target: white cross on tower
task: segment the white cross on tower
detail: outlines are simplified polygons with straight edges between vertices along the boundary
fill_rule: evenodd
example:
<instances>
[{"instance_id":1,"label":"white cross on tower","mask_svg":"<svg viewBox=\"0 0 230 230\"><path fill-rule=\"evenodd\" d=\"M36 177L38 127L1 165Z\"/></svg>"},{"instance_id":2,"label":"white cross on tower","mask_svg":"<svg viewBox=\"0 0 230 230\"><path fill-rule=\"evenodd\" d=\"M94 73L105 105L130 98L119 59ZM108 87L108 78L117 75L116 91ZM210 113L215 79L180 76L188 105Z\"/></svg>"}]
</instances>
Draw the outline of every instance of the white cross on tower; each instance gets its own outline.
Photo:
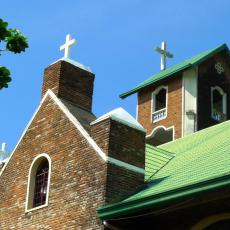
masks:
<instances>
[{"instance_id":1,"label":"white cross on tower","mask_svg":"<svg viewBox=\"0 0 230 230\"><path fill-rule=\"evenodd\" d=\"M66 40L65 45L64 43L61 47L60 45L60 49L61 51L64 50L64 58L69 58L70 56L70 48L74 43L75 45L76 41L75 39L71 39L71 38L70 34L67 34L66 36Z\"/></svg>"},{"instance_id":2,"label":"white cross on tower","mask_svg":"<svg viewBox=\"0 0 230 230\"><path fill-rule=\"evenodd\" d=\"M172 54L166 50L166 43L164 40L161 45L161 48L157 47L156 49L155 47L155 51L156 51L161 54L161 63L160 68L161 70L165 70L166 68L166 58L173 58L173 54Z\"/></svg>"}]
</instances>

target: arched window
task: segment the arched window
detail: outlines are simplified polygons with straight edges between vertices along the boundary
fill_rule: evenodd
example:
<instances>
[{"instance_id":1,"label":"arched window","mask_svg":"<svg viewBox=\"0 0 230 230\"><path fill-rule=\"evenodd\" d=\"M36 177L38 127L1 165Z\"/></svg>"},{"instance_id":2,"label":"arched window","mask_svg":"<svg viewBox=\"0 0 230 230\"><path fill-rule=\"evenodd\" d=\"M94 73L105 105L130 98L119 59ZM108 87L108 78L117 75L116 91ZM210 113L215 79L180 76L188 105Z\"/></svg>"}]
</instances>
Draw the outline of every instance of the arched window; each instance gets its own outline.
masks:
<instances>
[{"instance_id":1,"label":"arched window","mask_svg":"<svg viewBox=\"0 0 230 230\"><path fill-rule=\"evenodd\" d=\"M160 86L153 92L152 97L152 121L155 122L163 119L166 118L167 114L167 94L168 88L165 86Z\"/></svg>"},{"instance_id":2,"label":"arched window","mask_svg":"<svg viewBox=\"0 0 230 230\"><path fill-rule=\"evenodd\" d=\"M163 126L159 126L155 128L154 128L151 134L146 137L146 143L151 144L149 145L157 146L174 140L174 126L167 128Z\"/></svg>"},{"instance_id":3,"label":"arched window","mask_svg":"<svg viewBox=\"0 0 230 230\"><path fill-rule=\"evenodd\" d=\"M224 121L226 120L227 112L227 105L226 94L220 87L216 86L211 88L211 115L213 119L219 122Z\"/></svg>"},{"instance_id":4,"label":"arched window","mask_svg":"<svg viewBox=\"0 0 230 230\"><path fill-rule=\"evenodd\" d=\"M38 167L35 176L35 185L33 203L33 207L38 207L36 206L44 205L46 201L47 188L48 180L49 167L47 159L43 159L39 166Z\"/></svg>"},{"instance_id":5,"label":"arched window","mask_svg":"<svg viewBox=\"0 0 230 230\"><path fill-rule=\"evenodd\" d=\"M31 211L31 210L40 208L44 207L48 205L48 197L50 180L51 166L51 161L50 157L46 154L41 154L35 158L32 163L29 171L28 182L27 192L26 203L26 211Z\"/></svg>"}]
</instances>

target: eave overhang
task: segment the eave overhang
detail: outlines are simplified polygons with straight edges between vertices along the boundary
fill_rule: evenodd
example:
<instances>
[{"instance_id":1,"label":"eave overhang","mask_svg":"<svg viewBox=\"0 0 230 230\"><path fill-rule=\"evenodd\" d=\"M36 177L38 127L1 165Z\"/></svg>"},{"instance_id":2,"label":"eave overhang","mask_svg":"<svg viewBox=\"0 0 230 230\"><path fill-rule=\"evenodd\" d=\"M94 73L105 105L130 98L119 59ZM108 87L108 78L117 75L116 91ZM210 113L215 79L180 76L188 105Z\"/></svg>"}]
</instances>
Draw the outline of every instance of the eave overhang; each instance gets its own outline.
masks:
<instances>
[{"instance_id":1,"label":"eave overhang","mask_svg":"<svg viewBox=\"0 0 230 230\"><path fill-rule=\"evenodd\" d=\"M197 196L204 193L212 191L217 190L230 186L230 174L222 176L199 182L200 183L193 184L172 190L163 192L164 193L155 194L144 197L122 201L118 203L113 204L98 208L97 211L100 219L104 220L124 216L131 215L138 212L143 212L150 209L156 209L161 207L166 204L168 205L173 202L175 202L187 198Z\"/></svg>"}]
</instances>

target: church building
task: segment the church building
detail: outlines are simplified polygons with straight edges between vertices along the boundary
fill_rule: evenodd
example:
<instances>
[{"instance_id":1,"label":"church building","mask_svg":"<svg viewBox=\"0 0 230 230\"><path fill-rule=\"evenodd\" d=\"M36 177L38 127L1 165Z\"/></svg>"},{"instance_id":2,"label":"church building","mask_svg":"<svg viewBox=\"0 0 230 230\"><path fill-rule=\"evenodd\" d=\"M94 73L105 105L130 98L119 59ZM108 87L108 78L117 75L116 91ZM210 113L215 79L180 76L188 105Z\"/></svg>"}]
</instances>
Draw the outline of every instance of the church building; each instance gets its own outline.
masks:
<instances>
[{"instance_id":1,"label":"church building","mask_svg":"<svg viewBox=\"0 0 230 230\"><path fill-rule=\"evenodd\" d=\"M224 44L201 53L169 68L165 67L165 59L172 56L166 49L165 43L156 50L162 54L161 71L120 96L123 99L133 94L138 94L137 119L133 118L128 112L121 108L115 109L98 118L93 114L92 107L95 75L89 68L69 58L69 47L76 42L67 34L66 43L60 48L65 52L64 57L49 65L45 70L40 102L8 159L4 143L0 152L0 196L0 229L31 230L73 229L80 230L113 229L111 230L128 229L132 230L139 229L230 229L230 144L229 140L230 134L230 56L228 47Z\"/></svg>"}]
</instances>

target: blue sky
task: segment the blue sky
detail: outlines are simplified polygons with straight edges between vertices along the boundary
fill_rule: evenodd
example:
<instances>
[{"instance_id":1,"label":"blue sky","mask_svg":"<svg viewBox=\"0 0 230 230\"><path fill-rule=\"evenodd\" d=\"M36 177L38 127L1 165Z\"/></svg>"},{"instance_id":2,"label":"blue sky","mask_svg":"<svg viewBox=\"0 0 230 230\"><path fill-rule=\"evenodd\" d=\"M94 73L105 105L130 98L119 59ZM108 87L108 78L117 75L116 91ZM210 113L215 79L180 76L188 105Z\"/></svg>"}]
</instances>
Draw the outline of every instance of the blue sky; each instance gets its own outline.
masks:
<instances>
[{"instance_id":1,"label":"blue sky","mask_svg":"<svg viewBox=\"0 0 230 230\"><path fill-rule=\"evenodd\" d=\"M78 41L71 51L71 58L85 65L90 66L96 76L94 92L93 109L94 113L99 116L115 108L122 106L135 117L136 95L130 97L124 100L119 99L118 95L126 91L155 73L159 71L160 59L159 55L153 51L154 47L159 46L162 40L166 40L170 51L174 54L174 58L168 61L168 66L175 64L198 53L223 43L229 44L230 34L228 27L230 20L230 2L226 0L195 0L191 1L177 0L172 1L152 0L71 0L66 1L48 0L31 1L27 0L21 1L1 1L1 18L9 23L10 28L19 28L28 38L30 48L24 54L16 55L4 53L0 58L0 65L5 65L10 69L13 80L9 88L0 91L1 110L0 115L0 142L7 142L9 151L13 149L32 115L39 103L41 95L41 89L44 68L64 55L59 50L59 46L64 43L66 34L70 33Z\"/></svg>"}]
</instances>

